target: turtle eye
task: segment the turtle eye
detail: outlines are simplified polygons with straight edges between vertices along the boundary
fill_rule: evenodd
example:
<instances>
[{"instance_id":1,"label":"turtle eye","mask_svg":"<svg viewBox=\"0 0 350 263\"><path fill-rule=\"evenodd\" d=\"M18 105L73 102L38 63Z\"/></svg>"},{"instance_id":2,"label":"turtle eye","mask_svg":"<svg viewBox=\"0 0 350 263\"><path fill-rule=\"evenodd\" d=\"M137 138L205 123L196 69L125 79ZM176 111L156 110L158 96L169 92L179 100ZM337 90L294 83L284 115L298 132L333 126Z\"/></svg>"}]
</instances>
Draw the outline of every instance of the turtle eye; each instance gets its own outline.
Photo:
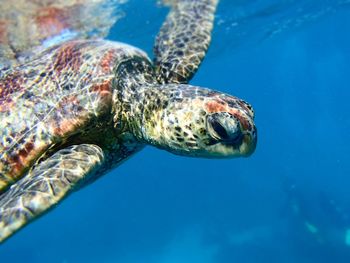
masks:
<instances>
[{"instance_id":1,"label":"turtle eye","mask_svg":"<svg viewBox=\"0 0 350 263\"><path fill-rule=\"evenodd\" d=\"M214 120L210 122L211 126L211 127L215 133L214 136L217 135L218 135L218 137L223 140L227 140L229 137L226 130L222 125L221 123L215 120Z\"/></svg>"},{"instance_id":2,"label":"turtle eye","mask_svg":"<svg viewBox=\"0 0 350 263\"><path fill-rule=\"evenodd\" d=\"M239 143L242 137L242 132L240 126L239 120L232 115L226 112L218 112L220 113L215 113L207 117L207 127L209 135L216 141L220 141L231 144Z\"/></svg>"}]
</instances>

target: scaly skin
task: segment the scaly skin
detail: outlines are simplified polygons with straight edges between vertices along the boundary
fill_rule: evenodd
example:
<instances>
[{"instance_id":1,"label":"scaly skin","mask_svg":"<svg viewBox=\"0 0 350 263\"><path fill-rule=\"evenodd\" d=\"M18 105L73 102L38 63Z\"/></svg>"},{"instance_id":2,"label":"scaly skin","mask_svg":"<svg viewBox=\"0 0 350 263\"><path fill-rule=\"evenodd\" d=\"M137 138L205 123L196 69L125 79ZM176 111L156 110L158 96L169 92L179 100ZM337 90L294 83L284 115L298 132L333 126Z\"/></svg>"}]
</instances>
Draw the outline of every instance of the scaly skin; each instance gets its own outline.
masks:
<instances>
[{"instance_id":1,"label":"scaly skin","mask_svg":"<svg viewBox=\"0 0 350 263\"><path fill-rule=\"evenodd\" d=\"M189 156L215 158L221 157L248 156L254 151L256 142L256 133L253 121L253 112L250 105L235 97L207 89L183 84L157 84L153 67L147 57L132 47L124 46L120 49L120 44L101 41L70 42L60 50L54 50L55 58L51 60L40 60L46 67L60 69L54 74L61 74L66 70L71 73L69 91L63 88L67 83L59 83L53 88L53 81L48 78L43 86L38 82L32 82L28 78L11 93L13 101L3 101L3 115L8 125L1 130L4 142L12 140L12 144L0 144L4 153L1 159L3 190L12 183L12 187L0 195L0 243L18 230L55 205L76 188L94 180L138 151L147 143L174 153ZM90 55L90 49L97 57L89 56L89 63L80 65L81 51ZM51 63L61 57L61 52L73 55L63 60L69 67L61 67L59 63ZM12 116L20 117L32 121L33 128L22 130L21 120ZM10 114L9 107L14 113L16 104L22 113ZM37 115L41 108L47 111L46 115ZM90 76L98 76L96 83ZM32 83L27 87L22 84ZM7 74L4 79L10 79ZM11 107L5 103L12 103Z\"/></svg>"},{"instance_id":2,"label":"scaly skin","mask_svg":"<svg viewBox=\"0 0 350 263\"><path fill-rule=\"evenodd\" d=\"M83 132L89 127L92 131L94 126L98 126L110 112L112 97L112 81L114 76L113 69L117 63L134 56L148 58L142 51L120 43L104 41L83 40L68 42L61 46L50 49L37 57L29 64L25 64L2 73L0 81L0 118L1 122L0 137L0 192L22 176L29 167L41 156L50 149L64 143L74 134Z\"/></svg>"},{"instance_id":3,"label":"scaly skin","mask_svg":"<svg viewBox=\"0 0 350 263\"><path fill-rule=\"evenodd\" d=\"M219 0L202 0L198 1L178 0L168 0L164 2L172 6L172 12L169 13L156 39L154 50L158 81L162 83L187 83L193 76L204 57L211 41L211 31L213 27L214 14Z\"/></svg>"},{"instance_id":4,"label":"scaly skin","mask_svg":"<svg viewBox=\"0 0 350 263\"><path fill-rule=\"evenodd\" d=\"M109 10L104 14L102 19L90 20L85 15L96 15L91 13L95 0L82 5L75 1L58 0L63 6L58 7L56 1L36 0L14 2L6 0L0 7L5 12L0 14L0 65L13 65L12 69L0 69L0 242L51 208L78 187L97 178L122 162L148 144L180 155L213 158L249 156L256 147L256 131L253 120L254 114L250 105L235 97L208 89L186 85L199 66L209 45L217 0L166 0L172 7L156 39L154 66L144 52L124 44L99 40L67 40L74 38L87 38L95 33L100 36L107 30L96 25L109 25ZM17 26L17 18L22 19L22 14L24 21L31 21L16 31L7 23L12 21ZM13 3L16 8L12 10L9 21L7 7ZM39 13L32 13L33 7L25 8L26 4L34 4ZM110 1L98 0L106 3Z\"/></svg>"},{"instance_id":5,"label":"scaly skin","mask_svg":"<svg viewBox=\"0 0 350 263\"><path fill-rule=\"evenodd\" d=\"M171 84L166 85L158 84L150 61L143 52L135 48L117 43L89 40L91 41L73 41L43 53L29 65L24 65L4 73L0 81L0 115L4 128L0 130L1 135L0 152L0 191L4 191L9 185L23 176L28 168L39 159L44 159L59 148L68 145L80 143L96 143L112 156L106 163L106 167L112 167L129 155L141 148L143 144L150 144L177 154L206 157L220 157L247 156L254 150L256 141L255 129L251 107L243 101L235 97L206 89L187 85ZM214 118L216 128L220 123L221 129L227 130L226 135L218 134L213 125ZM237 139L228 133L231 128L242 132ZM125 137L128 137L128 146L124 147Z\"/></svg>"},{"instance_id":6,"label":"scaly skin","mask_svg":"<svg viewBox=\"0 0 350 263\"><path fill-rule=\"evenodd\" d=\"M120 105L121 109L114 112L121 112L116 119L120 120L127 127L126 129L136 137L138 141L158 147L176 154L195 157L218 158L248 156L254 151L256 143L256 129L253 121L254 115L252 107L241 99L220 92L198 87L182 84L156 84L149 74L145 76L144 72L150 72L144 62L136 61L131 61L125 65L125 70L119 68L118 78L122 80L117 91L119 103L113 105ZM142 69L138 73L136 68ZM236 131L240 134L232 134Z\"/></svg>"}]
</instances>

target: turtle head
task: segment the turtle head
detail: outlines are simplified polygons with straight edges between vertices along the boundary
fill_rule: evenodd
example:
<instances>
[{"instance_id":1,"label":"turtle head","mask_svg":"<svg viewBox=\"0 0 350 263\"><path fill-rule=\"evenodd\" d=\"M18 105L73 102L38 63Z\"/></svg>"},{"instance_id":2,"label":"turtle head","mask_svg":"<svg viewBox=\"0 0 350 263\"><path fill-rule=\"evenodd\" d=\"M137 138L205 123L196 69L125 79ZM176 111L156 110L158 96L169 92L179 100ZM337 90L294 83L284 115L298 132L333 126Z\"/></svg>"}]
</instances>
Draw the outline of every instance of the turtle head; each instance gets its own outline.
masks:
<instances>
[{"instance_id":1,"label":"turtle head","mask_svg":"<svg viewBox=\"0 0 350 263\"><path fill-rule=\"evenodd\" d=\"M176 154L197 157L215 158L249 156L255 150L257 138L256 129L253 121L254 117L254 113L252 107L247 103L240 99L229 95L203 88L180 84L168 84L155 93L156 100L147 101L151 105L145 105L145 110L143 115L142 132L143 139L148 143Z\"/></svg>"}]
</instances>

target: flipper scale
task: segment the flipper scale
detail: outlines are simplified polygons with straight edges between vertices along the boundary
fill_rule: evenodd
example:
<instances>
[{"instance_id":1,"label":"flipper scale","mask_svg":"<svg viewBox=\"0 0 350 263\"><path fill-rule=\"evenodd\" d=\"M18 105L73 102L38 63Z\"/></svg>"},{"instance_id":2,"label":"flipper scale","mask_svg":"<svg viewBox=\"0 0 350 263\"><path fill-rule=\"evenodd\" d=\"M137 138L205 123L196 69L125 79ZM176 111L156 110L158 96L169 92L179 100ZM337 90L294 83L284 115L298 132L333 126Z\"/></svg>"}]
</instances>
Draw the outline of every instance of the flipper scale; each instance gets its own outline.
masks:
<instances>
[{"instance_id":1,"label":"flipper scale","mask_svg":"<svg viewBox=\"0 0 350 263\"><path fill-rule=\"evenodd\" d=\"M97 145L83 144L81 145L76 145L60 150L48 159L40 163L36 166L22 179L15 184L6 192L0 196L0 242L2 242L20 228L42 214L62 200L69 192L89 178L93 175L94 170L102 164L104 157L102 150Z\"/></svg>"}]
</instances>

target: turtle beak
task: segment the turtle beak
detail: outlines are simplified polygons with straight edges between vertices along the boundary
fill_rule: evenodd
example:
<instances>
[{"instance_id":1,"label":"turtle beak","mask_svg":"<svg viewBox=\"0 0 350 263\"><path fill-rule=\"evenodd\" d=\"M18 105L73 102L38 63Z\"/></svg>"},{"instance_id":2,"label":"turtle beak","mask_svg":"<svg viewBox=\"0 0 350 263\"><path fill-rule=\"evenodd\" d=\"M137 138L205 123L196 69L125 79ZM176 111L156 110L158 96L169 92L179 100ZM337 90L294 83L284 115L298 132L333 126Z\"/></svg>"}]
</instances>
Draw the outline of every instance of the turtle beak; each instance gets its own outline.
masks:
<instances>
[{"instance_id":1,"label":"turtle beak","mask_svg":"<svg viewBox=\"0 0 350 263\"><path fill-rule=\"evenodd\" d=\"M257 141L257 130L255 126L250 130L248 131L243 131L243 137L242 142L239 148L242 155L246 157L250 156L255 150L256 149Z\"/></svg>"}]
</instances>

